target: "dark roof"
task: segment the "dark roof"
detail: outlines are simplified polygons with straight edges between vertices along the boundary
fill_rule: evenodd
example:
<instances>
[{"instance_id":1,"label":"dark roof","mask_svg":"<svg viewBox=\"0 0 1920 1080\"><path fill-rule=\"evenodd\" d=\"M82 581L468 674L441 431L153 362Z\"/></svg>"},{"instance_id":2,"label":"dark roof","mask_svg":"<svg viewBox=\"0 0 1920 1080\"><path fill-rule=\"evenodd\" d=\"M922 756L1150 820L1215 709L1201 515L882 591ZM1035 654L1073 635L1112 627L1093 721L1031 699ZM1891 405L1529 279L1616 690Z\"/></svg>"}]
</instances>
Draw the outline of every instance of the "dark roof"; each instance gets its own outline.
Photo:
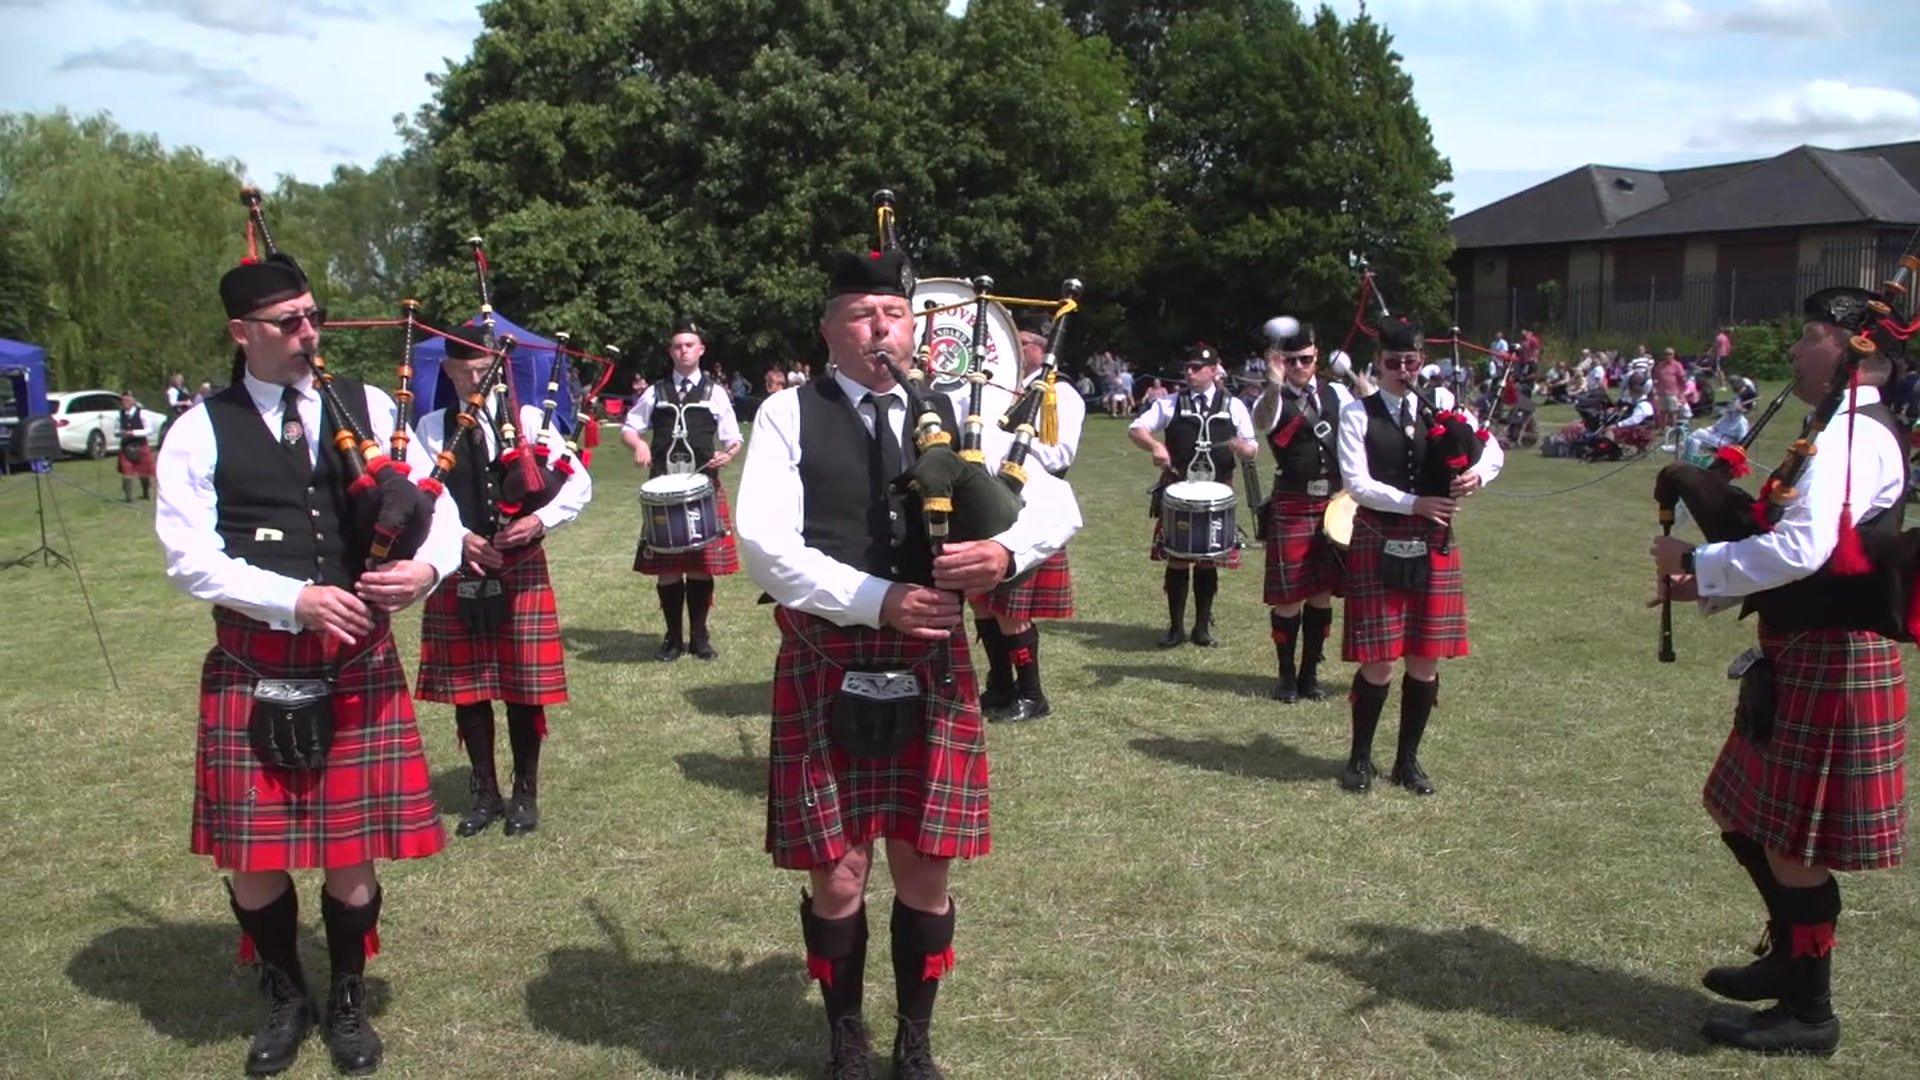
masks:
<instances>
[{"instance_id":1,"label":"dark roof","mask_svg":"<svg viewBox=\"0 0 1920 1080\"><path fill-rule=\"evenodd\" d=\"M1451 230L1457 247L1467 249L1795 226L1869 222L1905 225L1920 224L1920 141L1839 151L1801 146L1772 158L1670 171L1585 166L1454 219Z\"/></svg>"}]
</instances>

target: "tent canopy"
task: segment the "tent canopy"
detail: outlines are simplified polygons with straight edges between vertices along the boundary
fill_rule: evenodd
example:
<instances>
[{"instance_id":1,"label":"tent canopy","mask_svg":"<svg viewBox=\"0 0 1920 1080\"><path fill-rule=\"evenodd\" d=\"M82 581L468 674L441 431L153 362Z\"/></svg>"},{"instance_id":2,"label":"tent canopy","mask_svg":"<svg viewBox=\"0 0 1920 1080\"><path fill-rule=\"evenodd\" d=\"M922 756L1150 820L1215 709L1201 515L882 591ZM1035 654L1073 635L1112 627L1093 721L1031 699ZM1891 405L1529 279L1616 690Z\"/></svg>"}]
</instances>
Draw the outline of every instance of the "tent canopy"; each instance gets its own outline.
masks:
<instances>
[{"instance_id":1,"label":"tent canopy","mask_svg":"<svg viewBox=\"0 0 1920 1080\"><path fill-rule=\"evenodd\" d=\"M497 314L495 318L496 335L501 339L511 334L517 345L510 358L513 391L521 405L539 406L545 401L548 378L556 363L566 363L553 340L540 336ZM414 358L414 421L456 400L451 383L439 369L447 351L445 340L436 336L416 346ZM555 426L569 434L574 413L570 384L563 367L556 398ZM478 343L483 333L476 317L465 322L458 329L457 336Z\"/></svg>"},{"instance_id":2,"label":"tent canopy","mask_svg":"<svg viewBox=\"0 0 1920 1080\"><path fill-rule=\"evenodd\" d=\"M6 377L12 384L14 401L21 417L51 413L47 384L46 353L43 347L0 337L0 376Z\"/></svg>"}]
</instances>

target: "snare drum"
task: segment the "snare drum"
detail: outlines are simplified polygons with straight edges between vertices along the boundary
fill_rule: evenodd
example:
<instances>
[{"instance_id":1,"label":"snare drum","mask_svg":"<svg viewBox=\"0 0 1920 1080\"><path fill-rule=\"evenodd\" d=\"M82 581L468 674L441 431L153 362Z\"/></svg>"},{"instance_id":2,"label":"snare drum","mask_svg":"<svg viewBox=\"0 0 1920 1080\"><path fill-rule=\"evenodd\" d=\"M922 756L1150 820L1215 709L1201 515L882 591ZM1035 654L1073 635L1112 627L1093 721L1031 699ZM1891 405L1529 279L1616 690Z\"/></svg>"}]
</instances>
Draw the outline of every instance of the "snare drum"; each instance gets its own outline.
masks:
<instances>
[{"instance_id":1,"label":"snare drum","mask_svg":"<svg viewBox=\"0 0 1920 1080\"><path fill-rule=\"evenodd\" d=\"M643 508L642 538L646 547L655 553L672 554L702 549L722 538L716 491L711 479L700 473L662 475L648 480L640 487L639 498Z\"/></svg>"},{"instance_id":2,"label":"snare drum","mask_svg":"<svg viewBox=\"0 0 1920 1080\"><path fill-rule=\"evenodd\" d=\"M1239 547L1235 515L1237 497L1233 488L1226 484L1206 481L1184 481L1169 485L1162 494L1160 544L1169 558L1188 561L1221 559Z\"/></svg>"}]
</instances>

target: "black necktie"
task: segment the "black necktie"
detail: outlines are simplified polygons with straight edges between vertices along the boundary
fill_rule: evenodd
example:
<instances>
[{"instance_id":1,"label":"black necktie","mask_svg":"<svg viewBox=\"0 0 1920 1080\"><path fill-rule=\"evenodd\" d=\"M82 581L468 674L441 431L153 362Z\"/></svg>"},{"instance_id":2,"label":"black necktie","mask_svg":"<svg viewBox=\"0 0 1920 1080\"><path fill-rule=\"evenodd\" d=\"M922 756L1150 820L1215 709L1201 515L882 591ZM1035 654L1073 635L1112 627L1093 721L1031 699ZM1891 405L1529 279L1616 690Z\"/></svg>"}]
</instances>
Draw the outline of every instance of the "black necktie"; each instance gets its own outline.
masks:
<instances>
[{"instance_id":1,"label":"black necktie","mask_svg":"<svg viewBox=\"0 0 1920 1080\"><path fill-rule=\"evenodd\" d=\"M678 396L684 399L689 392L691 384L689 380L682 378L678 384Z\"/></svg>"},{"instance_id":2,"label":"black necktie","mask_svg":"<svg viewBox=\"0 0 1920 1080\"><path fill-rule=\"evenodd\" d=\"M282 421L281 444L298 473L304 476L312 469L312 463L309 454L309 442L299 408L301 396L298 390L290 386L285 388L282 399Z\"/></svg>"},{"instance_id":3,"label":"black necktie","mask_svg":"<svg viewBox=\"0 0 1920 1080\"><path fill-rule=\"evenodd\" d=\"M880 395L869 393L865 400L874 407L874 432L884 479L890 481L900 473L902 467L899 437L890 417L891 406L894 400L891 395Z\"/></svg>"},{"instance_id":4,"label":"black necktie","mask_svg":"<svg viewBox=\"0 0 1920 1080\"><path fill-rule=\"evenodd\" d=\"M1414 423L1409 399L1403 397L1400 405L1399 418L1400 426L1411 436Z\"/></svg>"}]
</instances>

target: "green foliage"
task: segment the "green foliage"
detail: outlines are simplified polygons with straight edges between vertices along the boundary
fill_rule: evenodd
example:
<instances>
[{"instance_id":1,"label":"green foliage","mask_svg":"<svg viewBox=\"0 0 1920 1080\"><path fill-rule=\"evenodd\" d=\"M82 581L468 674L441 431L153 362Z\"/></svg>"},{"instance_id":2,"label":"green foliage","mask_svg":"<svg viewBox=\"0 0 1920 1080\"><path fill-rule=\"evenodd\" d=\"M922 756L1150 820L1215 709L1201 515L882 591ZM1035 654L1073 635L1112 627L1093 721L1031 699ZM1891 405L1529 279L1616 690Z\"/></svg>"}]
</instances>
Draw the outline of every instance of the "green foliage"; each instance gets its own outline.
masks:
<instances>
[{"instance_id":1,"label":"green foliage","mask_svg":"<svg viewBox=\"0 0 1920 1080\"><path fill-rule=\"evenodd\" d=\"M1733 348L1729 362L1730 370L1756 378L1784 378L1789 372L1788 348L1803 334L1804 319L1797 314L1787 314L1770 321L1736 325L1731 334Z\"/></svg>"}]
</instances>

